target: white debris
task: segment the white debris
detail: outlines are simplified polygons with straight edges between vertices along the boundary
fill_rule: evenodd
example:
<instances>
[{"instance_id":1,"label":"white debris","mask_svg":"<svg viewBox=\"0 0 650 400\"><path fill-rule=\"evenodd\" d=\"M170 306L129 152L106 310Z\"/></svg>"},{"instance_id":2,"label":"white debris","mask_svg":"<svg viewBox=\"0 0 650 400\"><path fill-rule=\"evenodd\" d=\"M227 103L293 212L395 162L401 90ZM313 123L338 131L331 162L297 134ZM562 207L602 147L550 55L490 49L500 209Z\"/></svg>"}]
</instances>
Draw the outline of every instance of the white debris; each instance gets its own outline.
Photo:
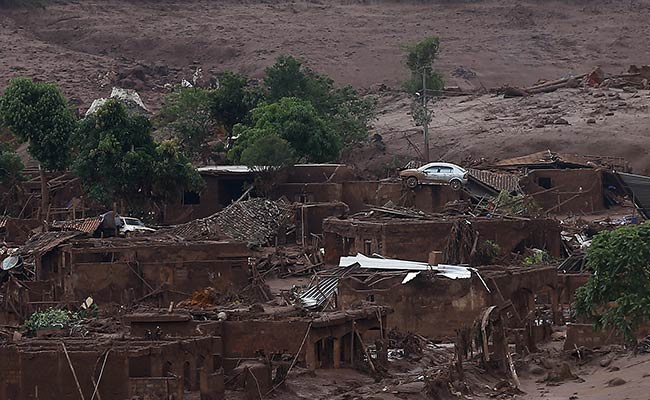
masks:
<instances>
[{"instance_id":1,"label":"white debris","mask_svg":"<svg viewBox=\"0 0 650 400\"><path fill-rule=\"evenodd\" d=\"M113 87L109 98L103 98L95 99L85 114L86 117L94 113L110 99L116 99L124 103L129 110L146 114L150 112L141 99L139 95L135 90Z\"/></svg>"}]
</instances>

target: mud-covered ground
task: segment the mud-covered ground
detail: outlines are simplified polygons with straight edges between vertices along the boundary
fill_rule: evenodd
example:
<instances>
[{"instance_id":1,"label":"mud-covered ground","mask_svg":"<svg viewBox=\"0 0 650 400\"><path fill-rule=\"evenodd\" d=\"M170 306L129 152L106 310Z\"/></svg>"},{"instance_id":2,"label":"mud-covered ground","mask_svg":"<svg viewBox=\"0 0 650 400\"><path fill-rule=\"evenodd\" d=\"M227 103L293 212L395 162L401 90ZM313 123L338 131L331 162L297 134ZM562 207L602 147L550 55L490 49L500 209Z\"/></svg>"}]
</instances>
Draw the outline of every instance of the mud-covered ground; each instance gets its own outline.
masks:
<instances>
[{"instance_id":1,"label":"mud-covered ground","mask_svg":"<svg viewBox=\"0 0 650 400\"><path fill-rule=\"evenodd\" d=\"M109 95L112 85L138 89L146 104L155 112L169 86L191 76L200 67L206 78L229 68L258 78L279 54L291 54L307 60L310 67L333 77L340 84L348 83L376 94L381 84L397 89L406 76L400 46L428 35L438 35L443 43L437 67L443 74L447 85L467 88L492 88L508 84L524 86L542 79L554 79L569 74L587 72L599 64L607 73L621 73L631 64L650 64L647 40L650 0L585 0L559 1L467 0L407 1L214 1L40 0L46 7L0 9L0 90L12 76L29 76L58 83L72 102L84 110L94 98ZM596 98L590 93L571 94L562 92L522 99L501 100L488 96L442 100L435 105L431 147L433 158L463 163L469 159L509 157L547 149L587 154L602 154L627 157L637 172L650 173L648 127L647 93ZM422 141L409 116L408 100L401 96L384 96L374 131L382 135L386 144L385 154L371 146L347 159L364 161L358 167L378 173L417 155L415 149ZM570 124L535 127L539 116L552 112L563 115ZM585 124L592 117L597 122Z\"/></svg>"},{"instance_id":2,"label":"mud-covered ground","mask_svg":"<svg viewBox=\"0 0 650 400\"><path fill-rule=\"evenodd\" d=\"M257 76L280 54L291 54L306 59L314 69L329 74L339 82L367 88L382 84L397 87L405 76L400 46L428 35L438 35L443 43L438 65L449 85L498 86L506 83L529 84L540 78L552 78L598 65L612 71L624 69L628 64L650 62L647 44L647 22L650 15L650 2L646 0L532 1L495 0L383 1L160 1L88 0L66 1L40 0L46 7L0 9L0 88L11 76L26 75L58 82L69 96L85 105L99 95L104 95L116 81L139 88L146 102L157 105L163 83L177 83L181 77L189 78L194 68L202 67L207 74L231 69Z\"/></svg>"}]
</instances>

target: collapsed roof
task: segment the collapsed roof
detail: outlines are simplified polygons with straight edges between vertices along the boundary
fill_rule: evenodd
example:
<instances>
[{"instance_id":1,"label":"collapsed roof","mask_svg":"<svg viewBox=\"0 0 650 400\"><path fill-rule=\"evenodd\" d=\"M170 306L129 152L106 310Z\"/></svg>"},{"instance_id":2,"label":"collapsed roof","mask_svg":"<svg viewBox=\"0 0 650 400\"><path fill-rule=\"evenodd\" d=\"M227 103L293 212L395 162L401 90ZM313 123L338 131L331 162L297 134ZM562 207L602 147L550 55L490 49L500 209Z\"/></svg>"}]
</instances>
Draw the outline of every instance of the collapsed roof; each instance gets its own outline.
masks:
<instances>
[{"instance_id":1,"label":"collapsed roof","mask_svg":"<svg viewBox=\"0 0 650 400\"><path fill-rule=\"evenodd\" d=\"M180 237L186 240L199 240L212 239L217 240L225 237L242 241L256 245L266 245L277 235L278 231L287 221L292 213L291 207L283 202L277 202L261 198L254 198L246 201L234 202L223 210L206 218L198 219L178 226L169 230L160 231L161 234L167 234Z\"/></svg>"}]
</instances>

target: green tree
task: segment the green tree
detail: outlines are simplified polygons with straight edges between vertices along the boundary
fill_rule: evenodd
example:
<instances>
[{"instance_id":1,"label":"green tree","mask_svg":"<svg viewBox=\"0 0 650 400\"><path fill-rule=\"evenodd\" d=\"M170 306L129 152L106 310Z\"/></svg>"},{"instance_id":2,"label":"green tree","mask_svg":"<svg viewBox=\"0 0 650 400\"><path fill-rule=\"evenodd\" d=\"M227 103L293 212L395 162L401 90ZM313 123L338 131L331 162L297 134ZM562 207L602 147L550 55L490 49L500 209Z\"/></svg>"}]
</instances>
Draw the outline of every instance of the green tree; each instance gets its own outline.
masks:
<instances>
[{"instance_id":1,"label":"green tree","mask_svg":"<svg viewBox=\"0 0 650 400\"><path fill-rule=\"evenodd\" d=\"M26 78L17 78L10 81L0 100L0 117L6 127L21 140L29 142L28 152L39 162L41 167L41 214L49 208L49 191L47 185L47 177L45 171L64 171L70 163L70 139L77 126L77 122L75 116L56 84L38 83Z\"/></svg>"},{"instance_id":2,"label":"green tree","mask_svg":"<svg viewBox=\"0 0 650 400\"><path fill-rule=\"evenodd\" d=\"M436 93L442 90L444 86L441 76L433 70L433 64L438 54L440 47L440 42L438 37L426 37L421 41L403 46L403 50L406 52L405 63L411 74L411 78L403 85L408 92L413 93L421 91L423 87L423 74L426 81L427 92L431 92Z\"/></svg>"},{"instance_id":3,"label":"green tree","mask_svg":"<svg viewBox=\"0 0 650 400\"><path fill-rule=\"evenodd\" d=\"M300 61L290 56L280 56L275 64L266 69L264 83L268 94L266 99L270 102L275 102L286 97L294 97L311 102L315 109L323 118L327 120L330 127L341 139L344 144L349 145L367 140L370 122L374 116L377 100L372 97L363 98L349 85L340 88L336 88L332 79L324 75L320 75L304 67Z\"/></svg>"},{"instance_id":4,"label":"green tree","mask_svg":"<svg viewBox=\"0 0 650 400\"><path fill-rule=\"evenodd\" d=\"M252 168L263 167L269 167L275 169L291 165L296 161L295 153L288 142L274 133L256 138L250 145L243 150L240 158L240 162Z\"/></svg>"},{"instance_id":5,"label":"green tree","mask_svg":"<svg viewBox=\"0 0 650 400\"><path fill-rule=\"evenodd\" d=\"M5 143L0 143L0 183L6 188L12 188L18 181L22 179L22 173L24 166L19 156L10 146Z\"/></svg>"},{"instance_id":6,"label":"green tree","mask_svg":"<svg viewBox=\"0 0 650 400\"><path fill-rule=\"evenodd\" d=\"M154 165L154 172L153 193L156 197L166 201L169 201L183 194L184 191L200 192L204 187L205 183L198 172L192 165L189 159L184 155L175 141L171 140L167 140L158 144L156 148L156 155Z\"/></svg>"},{"instance_id":7,"label":"green tree","mask_svg":"<svg viewBox=\"0 0 650 400\"><path fill-rule=\"evenodd\" d=\"M247 77L227 71L218 76L219 87L213 93L212 104L211 109L213 118L220 123L226 132L230 135L234 126L238 123L246 122L250 111L262 100L264 95L259 89L247 87Z\"/></svg>"},{"instance_id":8,"label":"green tree","mask_svg":"<svg viewBox=\"0 0 650 400\"><path fill-rule=\"evenodd\" d=\"M24 179L22 173L24 166L18 154L6 143L0 143L0 185L2 185L2 205L6 214L20 213L22 205L24 201L20 201L20 195L23 189L19 183Z\"/></svg>"},{"instance_id":9,"label":"green tree","mask_svg":"<svg viewBox=\"0 0 650 400\"><path fill-rule=\"evenodd\" d=\"M191 87L193 88L180 88L165 97L164 104L157 118L160 125L169 128L183 151L194 158L206 159L206 155L210 153L208 143L217 133L219 124L212 115L213 92L207 89Z\"/></svg>"},{"instance_id":10,"label":"green tree","mask_svg":"<svg viewBox=\"0 0 650 400\"><path fill-rule=\"evenodd\" d=\"M184 156L182 156L174 142L164 142L157 146L151 136L151 123L145 116L128 113L123 104L116 100L109 100L95 113L83 120L75 138L75 142L78 154L73 165L85 188L93 198L107 205L116 199L128 206L137 206L143 204L146 199L167 198L175 191L192 190L197 181L195 170Z\"/></svg>"},{"instance_id":11,"label":"green tree","mask_svg":"<svg viewBox=\"0 0 650 400\"><path fill-rule=\"evenodd\" d=\"M613 231L604 231L595 236L587 254L587 265L593 272L587 283L576 291L574 310L577 316L587 318L593 321L597 329L614 329L622 334L630 344L636 344L636 332L639 326L650 321L650 222L639 225L632 225L619 228Z\"/></svg>"},{"instance_id":12,"label":"green tree","mask_svg":"<svg viewBox=\"0 0 650 400\"><path fill-rule=\"evenodd\" d=\"M285 140L291 147L297 157L310 162L323 162L334 161L339 157L342 146L341 138L332 131L326 120L321 117L310 102L296 98L282 98L277 102L260 106L252 111L252 124L248 126L239 124L234 127L234 133L239 137L235 145L230 151L228 155L233 162L241 162L241 157L245 149L252 145L261 137L275 135Z\"/></svg>"}]
</instances>

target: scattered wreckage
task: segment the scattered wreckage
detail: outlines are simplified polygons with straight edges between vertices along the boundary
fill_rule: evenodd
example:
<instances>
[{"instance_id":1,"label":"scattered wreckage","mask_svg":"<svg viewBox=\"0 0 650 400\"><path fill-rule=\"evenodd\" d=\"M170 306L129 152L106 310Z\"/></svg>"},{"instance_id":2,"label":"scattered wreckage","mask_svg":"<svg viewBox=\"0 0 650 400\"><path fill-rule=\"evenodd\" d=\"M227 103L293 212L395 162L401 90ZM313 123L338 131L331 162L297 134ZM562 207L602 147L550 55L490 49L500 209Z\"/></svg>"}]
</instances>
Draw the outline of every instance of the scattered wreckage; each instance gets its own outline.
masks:
<instances>
[{"instance_id":1,"label":"scattered wreckage","mask_svg":"<svg viewBox=\"0 0 650 400\"><path fill-rule=\"evenodd\" d=\"M570 306L575 288L589 276L583 255L592 237L600 231L645 218L644 181L617 166L612 159L569 155L546 151L497 163L485 169L467 168L460 191L445 185L404 185L398 181L360 181L344 166L298 166L286 175L267 198L256 198L244 186L254 179L254 170L233 167L205 169L202 173L210 187L242 186L224 198L192 206L207 216L121 238L119 222L131 220L113 213L53 222L45 229L25 223L30 240L5 246L0 283L2 355L7 368L0 368L0 396L13 390L17 398L60 398L70 397L115 399L145 397L182 398L186 393L217 400L233 390L252 400L278 392L281 397L300 369L354 368L370 375L390 390L450 396L470 393L464 376L489 372L498 379L489 393L512 396L522 388L517 359L536 353L539 343L550 341L556 327L571 320ZM408 382L389 383L396 364L409 371ZM582 324L566 328L572 344L582 345L575 332L586 332ZM47 365L51 373L33 377L30 370ZM606 218L615 208L622 216ZM34 316L26 330L20 326ZM429 361L418 364L424 353Z\"/></svg>"}]
</instances>

